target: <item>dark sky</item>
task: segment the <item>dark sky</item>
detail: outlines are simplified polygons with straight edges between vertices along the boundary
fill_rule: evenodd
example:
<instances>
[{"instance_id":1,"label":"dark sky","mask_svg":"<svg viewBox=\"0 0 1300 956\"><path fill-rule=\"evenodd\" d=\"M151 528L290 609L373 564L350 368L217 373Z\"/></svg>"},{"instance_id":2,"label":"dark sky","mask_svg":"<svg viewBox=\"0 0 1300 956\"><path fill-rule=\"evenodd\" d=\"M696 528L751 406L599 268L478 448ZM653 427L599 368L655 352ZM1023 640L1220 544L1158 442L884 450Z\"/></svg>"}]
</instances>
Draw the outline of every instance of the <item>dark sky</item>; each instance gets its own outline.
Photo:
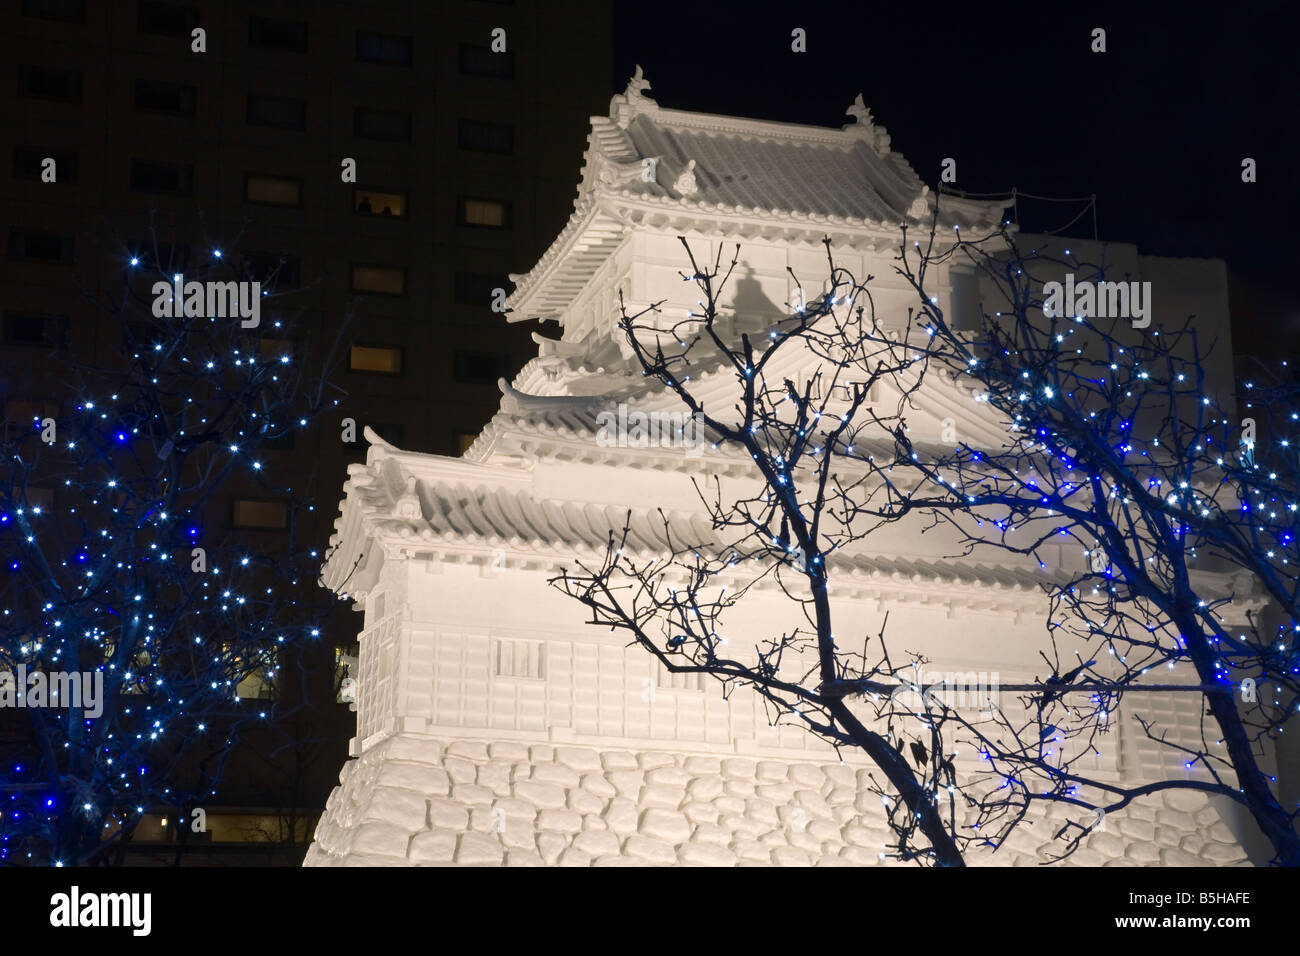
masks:
<instances>
[{"instance_id":1,"label":"dark sky","mask_svg":"<svg viewBox=\"0 0 1300 956\"><path fill-rule=\"evenodd\" d=\"M1032 4L960 4L949 10L927 3L660 2L620 3L615 12L615 73L619 90L640 62L658 102L667 107L834 126L847 122L842 113L858 92L923 179L934 187L943 156L958 159L958 187L974 192L1020 192L1061 197L1097 195L1100 238L1134 243L1148 255L1222 257L1230 266L1238 349L1260 332L1275 349L1281 328L1292 338L1300 327L1300 302L1295 285L1300 249L1300 90L1294 21L1300 4L1281 2L1157 5L1140 2L1069 7L1050 0ZM1041 232L1063 226L1082 206L1023 202L1019 213L1022 229ZM1106 29L1107 53L1090 53L1092 28ZM791 53L791 29L807 30L807 53ZM1258 161L1258 182L1241 182L1242 158ZM1075 233L1092 235L1090 215Z\"/></svg>"}]
</instances>

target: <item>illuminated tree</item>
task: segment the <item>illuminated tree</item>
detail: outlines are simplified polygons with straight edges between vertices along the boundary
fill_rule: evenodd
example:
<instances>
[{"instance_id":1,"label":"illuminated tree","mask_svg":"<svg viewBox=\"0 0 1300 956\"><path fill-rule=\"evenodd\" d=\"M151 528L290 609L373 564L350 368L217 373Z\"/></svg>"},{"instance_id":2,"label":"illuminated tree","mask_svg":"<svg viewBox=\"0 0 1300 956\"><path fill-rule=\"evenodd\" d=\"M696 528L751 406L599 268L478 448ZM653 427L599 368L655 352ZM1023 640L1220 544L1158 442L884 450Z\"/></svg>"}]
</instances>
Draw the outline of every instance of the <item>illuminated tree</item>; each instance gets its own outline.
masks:
<instances>
[{"instance_id":1,"label":"illuminated tree","mask_svg":"<svg viewBox=\"0 0 1300 956\"><path fill-rule=\"evenodd\" d=\"M235 742L246 727L270 722L303 649L317 642L327 599L314 587L318 557L310 547L311 505L274 474L261 455L338 403L320 371L305 368L306 341L289 337L293 324L276 289L277 267L213 248L207 262L183 275L182 306L193 283L233 283L214 290L245 294L245 313L207 299L177 317L167 246L128 251L121 259L120 281L93 305L122 339L119 356L56 346L40 357L47 384L58 405L6 423L0 477L0 671L9 673L12 710L0 710L17 745L0 768L0 860L9 864L103 861L105 847L128 839L141 815L156 807L193 808L210 796ZM229 500L234 494L288 500L281 534L232 531ZM24 691L58 674L77 677L85 694L57 700L24 699ZM323 343L327 369L338 341Z\"/></svg>"}]
</instances>

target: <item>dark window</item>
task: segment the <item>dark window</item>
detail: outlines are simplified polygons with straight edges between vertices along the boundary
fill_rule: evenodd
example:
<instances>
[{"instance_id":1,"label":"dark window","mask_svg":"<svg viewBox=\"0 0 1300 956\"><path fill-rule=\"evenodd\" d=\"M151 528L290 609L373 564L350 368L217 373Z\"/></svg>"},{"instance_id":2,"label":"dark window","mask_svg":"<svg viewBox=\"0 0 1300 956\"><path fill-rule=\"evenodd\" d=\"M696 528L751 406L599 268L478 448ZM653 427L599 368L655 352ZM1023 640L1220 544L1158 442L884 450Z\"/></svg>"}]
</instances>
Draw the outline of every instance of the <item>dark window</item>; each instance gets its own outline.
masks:
<instances>
[{"instance_id":1,"label":"dark window","mask_svg":"<svg viewBox=\"0 0 1300 956\"><path fill-rule=\"evenodd\" d=\"M495 53L488 47L466 44L461 44L459 48L459 71L464 74L505 78L513 78L515 73L513 52Z\"/></svg>"},{"instance_id":2,"label":"dark window","mask_svg":"<svg viewBox=\"0 0 1300 956\"><path fill-rule=\"evenodd\" d=\"M404 296L406 292L406 271L402 268L378 265L360 264L351 265L351 290L357 292L384 295Z\"/></svg>"},{"instance_id":3,"label":"dark window","mask_svg":"<svg viewBox=\"0 0 1300 956\"><path fill-rule=\"evenodd\" d=\"M306 100L255 94L250 94L247 98L247 111L246 118L249 125L274 127L286 129L301 130L305 128Z\"/></svg>"},{"instance_id":4,"label":"dark window","mask_svg":"<svg viewBox=\"0 0 1300 956\"><path fill-rule=\"evenodd\" d=\"M61 347L66 345L67 332L69 320L67 316L24 312L6 312L4 316L3 329L3 340L5 344L18 346Z\"/></svg>"},{"instance_id":5,"label":"dark window","mask_svg":"<svg viewBox=\"0 0 1300 956\"><path fill-rule=\"evenodd\" d=\"M21 64L18 73L18 94L22 96L53 99L71 102L80 102L82 97L82 73L78 70Z\"/></svg>"},{"instance_id":6,"label":"dark window","mask_svg":"<svg viewBox=\"0 0 1300 956\"><path fill-rule=\"evenodd\" d=\"M411 138L411 114L407 112L358 108L354 110L354 137L396 142L409 142Z\"/></svg>"},{"instance_id":7,"label":"dark window","mask_svg":"<svg viewBox=\"0 0 1300 956\"><path fill-rule=\"evenodd\" d=\"M472 197L458 197L458 221L460 225L466 226L501 229L510 229L512 224L512 209L510 201Z\"/></svg>"},{"instance_id":8,"label":"dark window","mask_svg":"<svg viewBox=\"0 0 1300 956\"><path fill-rule=\"evenodd\" d=\"M503 277L459 271L455 273L454 290L454 301L459 304L484 307L490 305L498 289L505 290L507 282Z\"/></svg>"},{"instance_id":9,"label":"dark window","mask_svg":"<svg viewBox=\"0 0 1300 956\"><path fill-rule=\"evenodd\" d=\"M85 21L85 0L22 0L22 12L24 16L78 23Z\"/></svg>"},{"instance_id":10,"label":"dark window","mask_svg":"<svg viewBox=\"0 0 1300 956\"><path fill-rule=\"evenodd\" d=\"M193 29L199 25L199 15L197 10L191 7L175 3L140 0L137 24L138 32L168 36L190 36Z\"/></svg>"},{"instance_id":11,"label":"dark window","mask_svg":"<svg viewBox=\"0 0 1300 956\"><path fill-rule=\"evenodd\" d=\"M508 155L513 153L513 125L462 119L458 123L458 146L463 149L503 154Z\"/></svg>"},{"instance_id":12,"label":"dark window","mask_svg":"<svg viewBox=\"0 0 1300 956\"><path fill-rule=\"evenodd\" d=\"M188 196L192 191L193 167L186 164L144 160L132 160L130 175L130 186L133 191Z\"/></svg>"},{"instance_id":13,"label":"dark window","mask_svg":"<svg viewBox=\"0 0 1300 956\"><path fill-rule=\"evenodd\" d=\"M252 530L286 530L288 526L288 503L283 499L235 498L232 502L231 524L233 528Z\"/></svg>"},{"instance_id":14,"label":"dark window","mask_svg":"<svg viewBox=\"0 0 1300 956\"><path fill-rule=\"evenodd\" d=\"M40 180L44 169L44 161L48 158L54 160L55 183L75 183L78 178L78 153L69 151L38 149L17 147L14 156L14 177L19 178Z\"/></svg>"},{"instance_id":15,"label":"dark window","mask_svg":"<svg viewBox=\"0 0 1300 956\"><path fill-rule=\"evenodd\" d=\"M159 112L182 116L194 116L197 92L195 87L161 81L137 79L135 86L135 109L139 111Z\"/></svg>"},{"instance_id":16,"label":"dark window","mask_svg":"<svg viewBox=\"0 0 1300 956\"><path fill-rule=\"evenodd\" d=\"M298 178L269 176L249 173L246 177L245 196L246 201L259 204L299 208L302 203L302 180Z\"/></svg>"},{"instance_id":17,"label":"dark window","mask_svg":"<svg viewBox=\"0 0 1300 956\"><path fill-rule=\"evenodd\" d=\"M190 259L190 248L187 244L155 243L150 239L141 239L131 244L128 257L137 259L135 267L158 271L172 276L178 272L183 273L187 267Z\"/></svg>"},{"instance_id":18,"label":"dark window","mask_svg":"<svg viewBox=\"0 0 1300 956\"><path fill-rule=\"evenodd\" d=\"M293 450L296 430L291 421L287 419L275 424L263 424L257 439L259 445L262 449L285 451ZM285 355L291 356L294 354L293 341L289 339L269 339L264 337L261 342L261 354L264 359L274 360Z\"/></svg>"},{"instance_id":19,"label":"dark window","mask_svg":"<svg viewBox=\"0 0 1300 956\"><path fill-rule=\"evenodd\" d=\"M243 254L245 276L248 280L262 283L264 289L285 288L299 288L301 280L301 261L299 257L282 254L255 252L248 252Z\"/></svg>"},{"instance_id":20,"label":"dark window","mask_svg":"<svg viewBox=\"0 0 1300 956\"><path fill-rule=\"evenodd\" d=\"M399 218L405 218L407 214L407 192L401 191L363 187L354 187L353 196L353 212L360 215Z\"/></svg>"},{"instance_id":21,"label":"dark window","mask_svg":"<svg viewBox=\"0 0 1300 956\"><path fill-rule=\"evenodd\" d=\"M74 238L71 234L62 234L33 229L11 227L9 235L9 256L10 260L65 264L73 264Z\"/></svg>"},{"instance_id":22,"label":"dark window","mask_svg":"<svg viewBox=\"0 0 1300 956\"><path fill-rule=\"evenodd\" d=\"M504 363L499 357L492 354L462 351L457 351L454 356L454 376L456 381L469 384L494 384L505 372Z\"/></svg>"},{"instance_id":23,"label":"dark window","mask_svg":"<svg viewBox=\"0 0 1300 956\"><path fill-rule=\"evenodd\" d=\"M123 345L134 350L148 350L159 344L166 344L167 336L163 328L144 322L126 322L123 327Z\"/></svg>"},{"instance_id":24,"label":"dark window","mask_svg":"<svg viewBox=\"0 0 1300 956\"><path fill-rule=\"evenodd\" d=\"M356 35L356 59L365 61L405 66L412 66L412 38L404 36L389 35L357 30Z\"/></svg>"},{"instance_id":25,"label":"dark window","mask_svg":"<svg viewBox=\"0 0 1300 956\"><path fill-rule=\"evenodd\" d=\"M296 52L305 53L307 49L307 23L300 21L291 21L265 18L253 16L249 21L249 46L284 52Z\"/></svg>"},{"instance_id":26,"label":"dark window","mask_svg":"<svg viewBox=\"0 0 1300 956\"><path fill-rule=\"evenodd\" d=\"M3 415L0 420L3 426L0 431L7 441L35 431L41 431L43 419L50 418L58 420L61 408L57 402L31 398L10 398L4 402Z\"/></svg>"},{"instance_id":27,"label":"dark window","mask_svg":"<svg viewBox=\"0 0 1300 956\"><path fill-rule=\"evenodd\" d=\"M404 428L401 423L377 422L367 422L368 426L386 442L400 448L404 443Z\"/></svg>"}]
</instances>

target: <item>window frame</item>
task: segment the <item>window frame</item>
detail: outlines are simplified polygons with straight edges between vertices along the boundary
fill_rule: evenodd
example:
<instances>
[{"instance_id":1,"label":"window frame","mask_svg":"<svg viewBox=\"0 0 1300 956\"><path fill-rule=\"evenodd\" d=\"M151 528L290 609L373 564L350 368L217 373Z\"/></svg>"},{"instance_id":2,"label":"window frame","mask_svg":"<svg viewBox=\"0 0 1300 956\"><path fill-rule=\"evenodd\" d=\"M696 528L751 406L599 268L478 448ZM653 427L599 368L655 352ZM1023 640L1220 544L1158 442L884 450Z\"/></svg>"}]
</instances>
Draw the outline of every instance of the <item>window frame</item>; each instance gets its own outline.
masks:
<instances>
[{"instance_id":1,"label":"window frame","mask_svg":"<svg viewBox=\"0 0 1300 956\"><path fill-rule=\"evenodd\" d=\"M409 190L395 187L363 186L354 184L352 192L351 214L366 219L394 220L407 221L410 217L410 205ZM393 195L401 197L404 211L401 215L394 215L385 216L380 212L363 213L358 210L359 196L363 193L372 193L382 195Z\"/></svg>"},{"instance_id":2,"label":"window frame","mask_svg":"<svg viewBox=\"0 0 1300 956\"><path fill-rule=\"evenodd\" d=\"M390 379L404 377L406 369L405 346L381 343L369 340L357 340L349 343L348 354L348 374L376 376ZM398 358L398 371L394 372L367 369L353 368L352 353L355 348L378 349L396 351Z\"/></svg>"},{"instance_id":3,"label":"window frame","mask_svg":"<svg viewBox=\"0 0 1300 956\"><path fill-rule=\"evenodd\" d=\"M128 191L145 194L187 198L193 196L194 176L194 168L192 164L135 157L131 157L128 180ZM176 190L145 187L136 184L137 169L145 165L152 165L158 167L176 167L185 188Z\"/></svg>"},{"instance_id":4,"label":"window frame","mask_svg":"<svg viewBox=\"0 0 1300 956\"><path fill-rule=\"evenodd\" d=\"M294 53L306 55L309 50L310 29L308 21L253 15L249 15L247 42L249 49L263 50L280 53ZM301 27L301 47L287 47L268 44L258 37L259 28L269 24L272 25Z\"/></svg>"},{"instance_id":5,"label":"window frame","mask_svg":"<svg viewBox=\"0 0 1300 956\"><path fill-rule=\"evenodd\" d=\"M465 151L492 155L509 156L515 155L515 123L503 123L459 117L457 125L457 148ZM465 130L470 126L489 127L494 127L507 130L509 134L509 149L503 150L486 148L479 146L470 146L465 144Z\"/></svg>"},{"instance_id":6,"label":"window frame","mask_svg":"<svg viewBox=\"0 0 1300 956\"><path fill-rule=\"evenodd\" d=\"M483 229L499 231L512 231L514 226L513 200L477 195L457 195L457 225L464 228ZM494 225L482 223L475 223L467 221L467 205L470 202L500 203L503 207L504 225Z\"/></svg>"},{"instance_id":7,"label":"window frame","mask_svg":"<svg viewBox=\"0 0 1300 956\"><path fill-rule=\"evenodd\" d=\"M391 34L368 30L356 29L354 40L354 58L359 62L407 68L413 67L414 37L401 34ZM369 36L377 39L381 42L391 40L405 40L407 48L405 60L377 57L363 56L360 49L362 36Z\"/></svg>"},{"instance_id":8,"label":"window frame","mask_svg":"<svg viewBox=\"0 0 1300 956\"><path fill-rule=\"evenodd\" d=\"M71 266L75 261L75 233L65 233L31 227L11 225L8 234L7 260L11 262L20 262L36 264ZM15 240L22 236L33 236L59 239L67 254L57 259L30 256L25 254L21 256L15 255Z\"/></svg>"},{"instance_id":9,"label":"window frame","mask_svg":"<svg viewBox=\"0 0 1300 956\"><path fill-rule=\"evenodd\" d=\"M414 123L413 114L409 111L356 106L353 109L353 124L352 135L354 139L360 139L375 142L409 144L413 141ZM405 138L368 135L360 132L362 114L396 116L405 117Z\"/></svg>"},{"instance_id":10,"label":"window frame","mask_svg":"<svg viewBox=\"0 0 1300 956\"><path fill-rule=\"evenodd\" d=\"M283 96L275 94L248 92L246 96L245 125L254 128L265 128L292 131L305 132L307 123L307 99L302 97ZM286 104L296 104L301 107L299 123L295 125L275 122L255 121L253 117L253 107L256 100L270 101Z\"/></svg>"},{"instance_id":11,"label":"window frame","mask_svg":"<svg viewBox=\"0 0 1300 956\"><path fill-rule=\"evenodd\" d=\"M49 149L16 145L14 149L12 177L16 179L41 182L40 165L45 158L53 158L56 162L57 177L55 184L71 184L79 182L79 154L78 150L58 149ZM31 154L37 157L37 172L33 175L28 175L21 170L23 154ZM70 167L72 171L70 175L66 172Z\"/></svg>"},{"instance_id":12,"label":"window frame","mask_svg":"<svg viewBox=\"0 0 1300 956\"><path fill-rule=\"evenodd\" d=\"M517 72L513 49L498 53L492 52L490 46L472 43L462 42L458 45L457 67L459 75L490 78L514 81ZM508 72L486 71L467 68L467 59L476 55L484 53L493 58L502 58L508 65Z\"/></svg>"},{"instance_id":13,"label":"window frame","mask_svg":"<svg viewBox=\"0 0 1300 956\"><path fill-rule=\"evenodd\" d=\"M17 97L43 100L49 102L72 104L82 104L84 95L84 71L79 69L59 66L45 66L29 63L18 63ZM74 81L75 90L72 95L64 96L24 91L24 76L31 76L30 72L25 75L24 71L35 71L64 74Z\"/></svg>"},{"instance_id":14,"label":"window frame","mask_svg":"<svg viewBox=\"0 0 1300 956\"><path fill-rule=\"evenodd\" d=\"M286 498L237 494L231 496L229 512L229 529L238 531L285 532L289 530L291 514L290 500ZM238 506L239 502L262 503L260 504L272 503L284 505L284 523L282 527L274 527L262 525L252 525L240 524L237 519Z\"/></svg>"},{"instance_id":15,"label":"window frame","mask_svg":"<svg viewBox=\"0 0 1300 956\"><path fill-rule=\"evenodd\" d=\"M269 173L246 171L244 177L243 201L247 203L271 208L290 209L303 209L304 178L300 176L288 176ZM296 184L298 191L298 200L296 204L280 203L249 198L249 186L253 179L262 179Z\"/></svg>"},{"instance_id":16,"label":"window frame","mask_svg":"<svg viewBox=\"0 0 1300 956\"><path fill-rule=\"evenodd\" d=\"M194 117L197 112L197 102L198 88L190 85L163 80L157 80L146 77L136 77L133 86L132 103L134 112L188 118ZM173 88L180 92L183 104L185 93L189 94L189 110L181 109L175 110L149 106L142 106L140 102L141 86L151 84L159 88Z\"/></svg>"},{"instance_id":17,"label":"window frame","mask_svg":"<svg viewBox=\"0 0 1300 956\"><path fill-rule=\"evenodd\" d=\"M368 261L349 261L349 292L358 295L371 295L399 299L406 299L409 293L409 271L406 267ZM402 292L396 293L370 290L356 287L356 271L357 267L399 271L402 278Z\"/></svg>"}]
</instances>

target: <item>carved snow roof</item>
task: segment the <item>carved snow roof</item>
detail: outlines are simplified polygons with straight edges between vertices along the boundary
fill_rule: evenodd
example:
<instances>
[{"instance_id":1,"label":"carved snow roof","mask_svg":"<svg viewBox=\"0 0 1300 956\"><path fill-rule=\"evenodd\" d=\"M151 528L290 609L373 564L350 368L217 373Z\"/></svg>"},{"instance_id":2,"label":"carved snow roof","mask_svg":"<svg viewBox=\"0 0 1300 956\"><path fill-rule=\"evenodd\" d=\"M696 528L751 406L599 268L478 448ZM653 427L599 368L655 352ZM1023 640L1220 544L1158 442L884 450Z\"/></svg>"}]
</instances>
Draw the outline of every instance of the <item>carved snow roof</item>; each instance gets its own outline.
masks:
<instances>
[{"instance_id":1,"label":"carved snow roof","mask_svg":"<svg viewBox=\"0 0 1300 956\"><path fill-rule=\"evenodd\" d=\"M660 510L649 502L597 502L538 495L532 468L400 451L365 429L372 446L365 465L352 464L322 577L327 587L363 600L386 559L419 556L443 561L485 564L500 558L508 565L553 569L581 560L589 563L603 559L611 533L618 537L626 525L630 530L626 547L640 557L663 556L671 539L678 548L688 545L721 555L729 539L716 533L707 514L699 510ZM859 597L1023 611L1044 585L1066 581L1068 573L1000 555L997 561L949 557L926 557L859 551L838 554L830 561L838 582ZM1193 571L1201 586L1233 596L1231 618L1238 618L1267 600L1251 583L1225 574ZM581 427L582 415L574 410L549 407L531 409L539 417Z\"/></svg>"},{"instance_id":2,"label":"carved snow roof","mask_svg":"<svg viewBox=\"0 0 1300 956\"><path fill-rule=\"evenodd\" d=\"M825 234L845 243L895 242L900 222L930 219L935 198L903 156L891 150L889 134L874 122L860 95L846 112L854 120L838 129L664 109L645 93L649 85L638 68L625 93L612 97L609 117L593 117L575 209L567 225L529 273L509 276L517 285L508 301L510 321L557 317L634 225L743 237L776 235L788 241L819 242ZM940 214L945 226L991 226L1001 220L1002 205L945 197Z\"/></svg>"},{"instance_id":3,"label":"carved snow roof","mask_svg":"<svg viewBox=\"0 0 1300 956\"><path fill-rule=\"evenodd\" d=\"M724 546L703 512L660 511L647 507L541 498L528 486L525 476L499 484L490 469L433 456L399 453L374 457L367 465L350 465L343 512L338 519L324 578L331 587L361 596L366 592L368 575L353 575L354 567L367 564L378 542L384 555L457 555L486 560L496 549L516 564L539 560L548 566L602 557L612 533L618 538L626 524L630 530L626 547L638 555L662 555L669 546L669 534L677 547L694 546L720 554ZM1036 591L1046 578L1032 569L951 560L933 561L914 558L863 554L837 557L835 567L862 585L931 588L936 585L974 592L984 590ZM410 474L408 467L430 466L438 473Z\"/></svg>"}]
</instances>

